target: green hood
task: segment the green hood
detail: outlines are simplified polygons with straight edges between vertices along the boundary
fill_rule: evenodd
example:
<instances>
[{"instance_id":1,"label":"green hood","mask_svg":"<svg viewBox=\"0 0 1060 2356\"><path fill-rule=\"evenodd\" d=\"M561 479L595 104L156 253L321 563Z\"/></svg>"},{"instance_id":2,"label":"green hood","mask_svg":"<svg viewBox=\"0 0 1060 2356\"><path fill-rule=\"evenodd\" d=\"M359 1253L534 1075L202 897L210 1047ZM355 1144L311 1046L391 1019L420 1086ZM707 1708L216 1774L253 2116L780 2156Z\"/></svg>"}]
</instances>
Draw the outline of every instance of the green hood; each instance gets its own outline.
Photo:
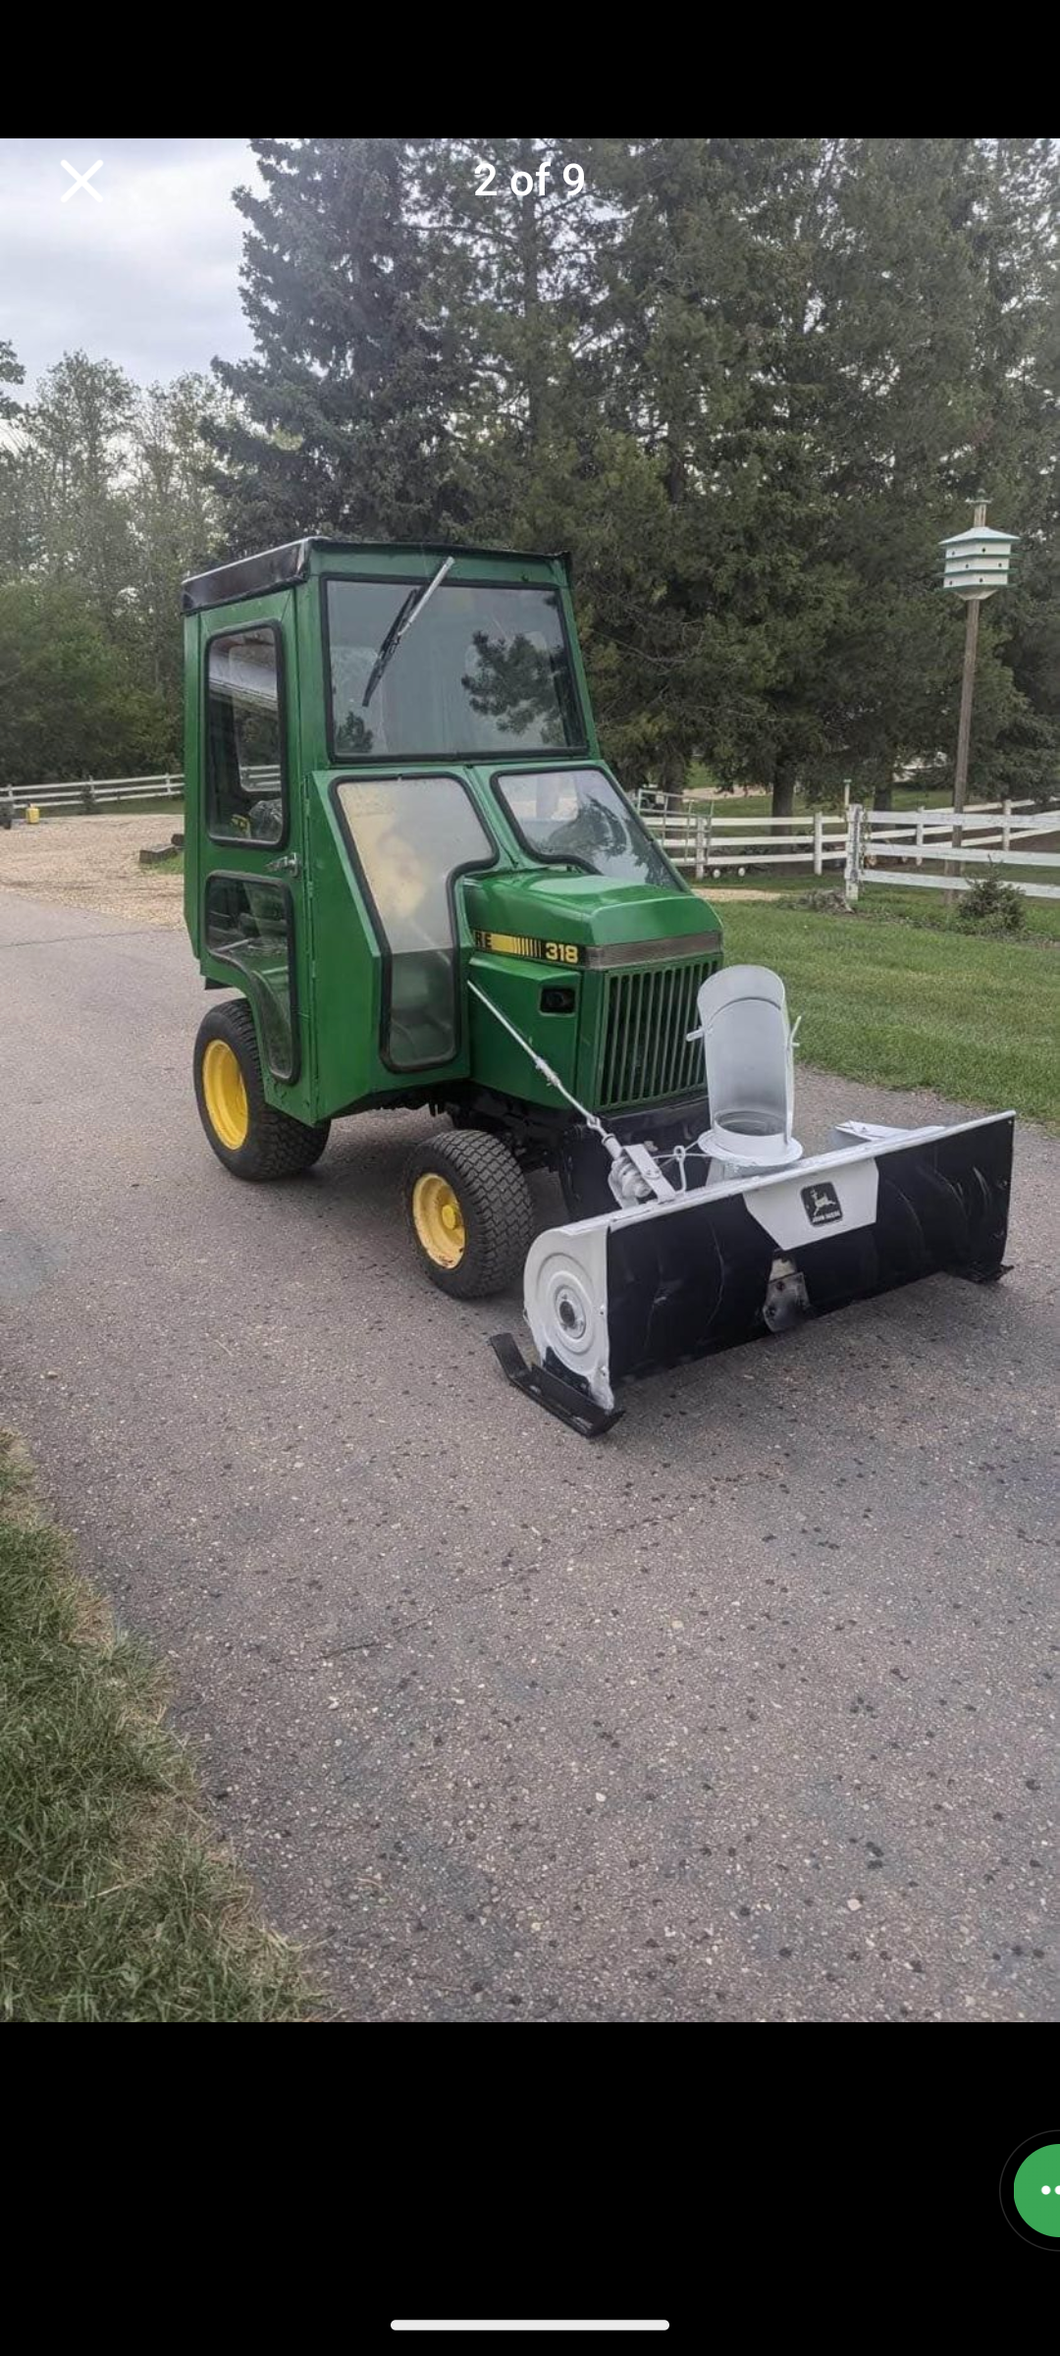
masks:
<instances>
[{"instance_id":1,"label":"green hood","mask_svg":"<svg viewBox=\"0 0 1060 2356\"><path fill-rule=\"evenodd\" d=\"M671 958L720 945L720 922L711 905L689 890L608 879L580 872L558 870L554 865L515 872L501 872L465 879L462 886L468 922L473 932L576 945L582 951L635 944L640 963L662 954Z\"/></svg>"}]
</instances>

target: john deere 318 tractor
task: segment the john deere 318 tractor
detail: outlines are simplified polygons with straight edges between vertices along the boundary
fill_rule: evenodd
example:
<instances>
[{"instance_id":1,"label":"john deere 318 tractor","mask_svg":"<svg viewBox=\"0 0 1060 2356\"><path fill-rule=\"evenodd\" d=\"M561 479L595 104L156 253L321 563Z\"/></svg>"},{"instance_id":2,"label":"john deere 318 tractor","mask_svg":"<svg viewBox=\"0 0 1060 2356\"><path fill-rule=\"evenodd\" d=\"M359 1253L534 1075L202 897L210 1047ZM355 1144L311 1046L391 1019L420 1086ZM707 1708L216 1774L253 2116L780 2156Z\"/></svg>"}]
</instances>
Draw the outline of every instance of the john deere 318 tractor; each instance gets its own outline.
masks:
<instances>
[{"instance_id":1,"label":"john deere 318 tractor","mask_svg":"<svg viewBox=\"0 0 1060 2356\"><path fill-rule=\"evenodd\" d=\"M198 1108L213 1151L237 1177L264 1181L309 1169L325 1149L331 1120L377 1106L428 1108L450 1121L412 1148L404 1174L409 1233L424 1274L458 1298L502 1292L520 1275L538 1362L527 1365L510 1335L495 1341L505 1371L544 1405L590 1434L614 1420L614 1382L943 1268L986 1279L1002 1271L1012 1140L1011 1115L944 1130L896 1131L847 1124L826 1154L807 1161L792 1134L792 1040L781 983L763 967L724 968L716 914L676 873L601 759L576 637L566 560L511 552L359 545L311 537L186 581L186 920L208 989L237 990L204 1016L193 1059ZM570 1219L535 1241L528 1169L556 1171Z\"/></svg>"}]
</instances>

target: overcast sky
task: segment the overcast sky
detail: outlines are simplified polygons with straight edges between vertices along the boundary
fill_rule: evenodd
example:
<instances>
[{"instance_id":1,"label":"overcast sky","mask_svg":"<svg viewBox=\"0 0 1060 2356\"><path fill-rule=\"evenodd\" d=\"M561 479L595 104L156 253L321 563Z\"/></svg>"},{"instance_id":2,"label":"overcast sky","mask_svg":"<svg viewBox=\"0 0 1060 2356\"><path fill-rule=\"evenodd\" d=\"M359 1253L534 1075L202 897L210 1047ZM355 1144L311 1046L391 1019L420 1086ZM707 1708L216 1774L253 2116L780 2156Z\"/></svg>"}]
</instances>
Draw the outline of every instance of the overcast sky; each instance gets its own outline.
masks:
<instances>
[{"instance_id":1,"label":"overcast sky","mask_svg":"<svg viewBox=\"0 0 1060 2356\"><path fill-rule=\"evenodd\" d=\"M244 223L231 201L234 187L258 181L248 142L240 139L59 139L0 139L0 339L11 342L26 369L26 389L68 349L83 348L92 358L112 358L139 381L166 380L185 369L206 370L215 354L236 358L251 349L237 286ZM102 159L87 188L79 187L63 167L64 159L83 175Z\"/></svg>"}]
</instances>

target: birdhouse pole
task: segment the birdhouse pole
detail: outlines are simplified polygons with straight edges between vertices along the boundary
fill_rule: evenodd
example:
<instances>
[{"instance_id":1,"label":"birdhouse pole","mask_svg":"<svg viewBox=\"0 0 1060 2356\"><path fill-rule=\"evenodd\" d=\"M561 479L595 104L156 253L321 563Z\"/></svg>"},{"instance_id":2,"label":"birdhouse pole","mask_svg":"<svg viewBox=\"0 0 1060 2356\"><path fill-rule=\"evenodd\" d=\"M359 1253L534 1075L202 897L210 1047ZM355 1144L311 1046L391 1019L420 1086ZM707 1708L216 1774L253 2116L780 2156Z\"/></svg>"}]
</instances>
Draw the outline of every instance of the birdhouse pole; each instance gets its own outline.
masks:
<instances>
[{"instance_id":1,"label":"birdhouse pole","mask_svg":"<svg viewBox=\"0 0 1060 2356\"><path fill-rule=\"evenodd\" d=\"M969 597L967 604L965 646L954 783L954 809L964 810L966 798L975 674L977 658L981 599ZM979 500L974 505L973 526L985 525L987 501Z\"/></svg>"},{"instance_id":2,"label":"birdhouse pole","mask_svg":"<svg viewBox=\"0 0 1060 2356\"><path fill-rule=\"evenodd\" d=\"M987 499L981 493L974 503L972 528L941 543L945 553L943 587L953 590L966 601L967 611L964 660L954 783L954 809L961 812L965 805L981 603L1006 584L1015 537L986 526Z\"/></svg>"}]
</instances>

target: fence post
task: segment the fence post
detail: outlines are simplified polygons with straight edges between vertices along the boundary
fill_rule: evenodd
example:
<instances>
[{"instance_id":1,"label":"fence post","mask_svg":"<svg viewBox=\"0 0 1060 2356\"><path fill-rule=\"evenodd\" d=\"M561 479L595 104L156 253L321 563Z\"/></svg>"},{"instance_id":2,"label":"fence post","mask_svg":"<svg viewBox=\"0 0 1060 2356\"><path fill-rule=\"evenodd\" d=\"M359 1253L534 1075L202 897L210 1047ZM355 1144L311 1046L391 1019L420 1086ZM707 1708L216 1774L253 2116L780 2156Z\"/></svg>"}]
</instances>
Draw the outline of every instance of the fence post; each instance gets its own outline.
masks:
<instances>
[{"instance_id":1,"label":"fence post","mask_svg":"<svg viewBox=\"0 0 1060 2356\"><path fill-rule=\"evenodd\" d=\"M951 840L949 850L958 854L958 859L948 858L944 861L943 871L947 878L960 875L959 854L962 847L964 806L954 803L951 814ZM945 893L944 905L951 911L957 907L960 895L958 891L951 889Z\"/></svg>"},{"instance_id":2,"label":"fence post","mask_svg":"<svg viewBox=\"0 0 1060 2356\"><path fill-rule=\"evenodd\" d=\"M705 870L705 845L706 821L700 813L696 819L695 864L695 878L697 882L702 881Z\"/></svg>"},{"instance_id":3,"label":"fence post","mask_svg":"<svg viewBox=\"0 0 1060 2356\"><path fill-rule=\"evenodd\" d=\"M922 807L917 810L916 817L915 848L915 865L920 868L923 863L924 819L924 811Z\"/></svg>"},{"instance_id":4,"label":"fence post","mask_svg":"<svg viewBox=\"0 0 1060 2356\"><path fill-rule=\"evenodd\" d=\"M813 812L813 871L816 877L823 873L823 814L818 807Z\"/></svg>"},{"instance_id":5,"label":"fence post","mask_svg":"<svg viewBox=\"0 0 1060 2356\"><path fill-rule=\"evenodd\" d=\"M705 825L705 838L704 851L705 871L710 866L712 846L712 833L714 810L713 799L707 809Z\"/></svg>"},{"instance_id":6,"label":"fence post","mask_svg":"<svg viewBox=\"0 0 1060 2356\"><path fill-rule=\"evenodd\" d=\"M858 899L861 867L862 821L862 806L853 802L847 806L847 838L844 877L844 897L848 907L856 906Z\"/></svg>"},{"instance_id":7,"label":"fence post","mask_svg":"<svg viewBox=\"0 0 1060 2356\"><path fill-rule=\"evenodd\" d=\"M1012 804L1011 799L1004 799L1002 803L1002 855L1003 857L1009 852L1011 837L1011 826Z\"/></svg>"}]
</instances>

